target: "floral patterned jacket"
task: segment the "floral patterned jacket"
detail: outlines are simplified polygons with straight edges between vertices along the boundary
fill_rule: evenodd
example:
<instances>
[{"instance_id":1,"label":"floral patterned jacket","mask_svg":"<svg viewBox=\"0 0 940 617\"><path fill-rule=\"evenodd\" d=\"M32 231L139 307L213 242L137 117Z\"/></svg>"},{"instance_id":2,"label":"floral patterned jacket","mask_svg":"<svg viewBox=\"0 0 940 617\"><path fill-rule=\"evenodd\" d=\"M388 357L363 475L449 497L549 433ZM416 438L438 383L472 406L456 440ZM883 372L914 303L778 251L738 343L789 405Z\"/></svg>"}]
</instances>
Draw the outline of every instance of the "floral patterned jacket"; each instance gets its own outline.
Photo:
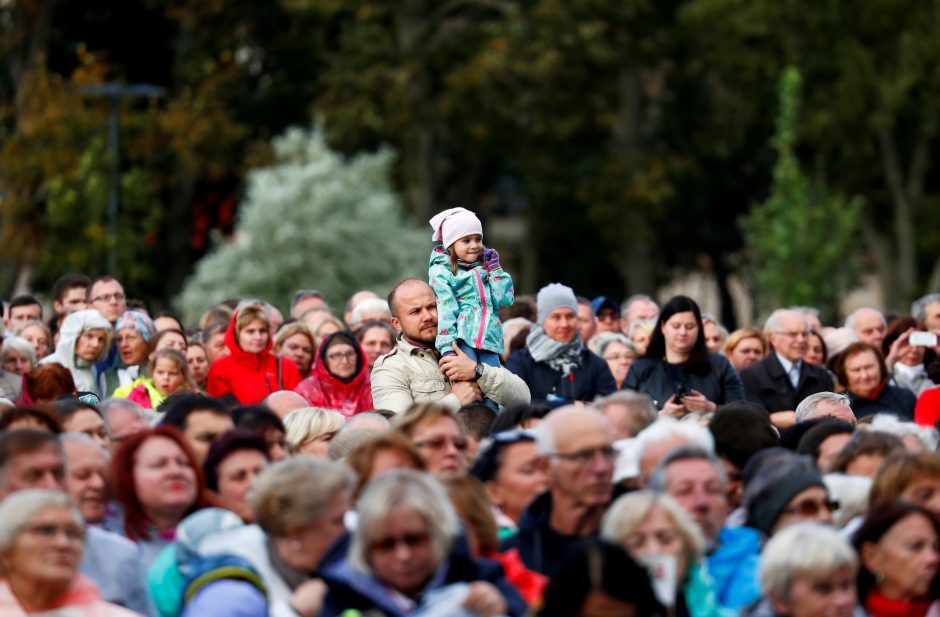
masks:
<instances>
[{"instance_id":1,"label":"floral patterned jacket","mask_svg":"<svg viewBox=\"0 0 940 617\"><path fill-rule=\"evenodd\" d=\"M452 271L449 256L444 248L439 245L433 249L429 262L429 283L436 295L438 311L438 331L435 345L440 353L453 352L452 343L461 340L474 349L487 351L501 355L504 349L502 327L497 310L512 305L514 298L512 277L501 268L487 272L480 262L468 263L459 260L457 272Z\"/></svg>"}]
</instances>

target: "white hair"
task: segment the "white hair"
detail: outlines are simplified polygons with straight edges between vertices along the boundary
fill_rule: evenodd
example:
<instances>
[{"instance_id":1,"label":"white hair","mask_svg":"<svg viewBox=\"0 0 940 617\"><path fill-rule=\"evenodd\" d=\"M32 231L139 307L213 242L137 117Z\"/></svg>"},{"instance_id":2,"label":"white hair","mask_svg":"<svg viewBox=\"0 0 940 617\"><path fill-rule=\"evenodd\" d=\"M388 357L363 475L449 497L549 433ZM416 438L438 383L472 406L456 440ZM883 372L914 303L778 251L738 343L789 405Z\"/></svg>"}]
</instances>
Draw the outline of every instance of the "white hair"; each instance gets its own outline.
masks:
<instances>
[{"instance_id":1,"label":"white hair","mask_svg":"<svg viewBox=\"0 0 940 617\"><path fill-rule=\"evenodd\" d=\"M773 311L765 321L763 329L765 335L779 331L782 326L780 323L783 318L788 315L793 315L801 319L806 323L806 318L805 314L798 310L789 308L781 308Z\"/></svg>"},{"instance_id":2,"label":"white hair","mask_svg":"<svg viewBox=\"0 0 940 617\"><path fill-rule=\"evenodd\" d=\"M901 439L908 436L914 436L922 443L926 452L934 453L940 440L937 429L931 426L922 426L912 422L903 421L891 414L881 413L874 416L870 425L870 430L894 435Z\"/></svg>"},{"instance_id":3,"label":"white hair","mask_svg":"<svg viewBox=\"0 0 940 617\"><path fill-rule=\"evenodd\" d=\"M822 402L827 402L836 405L843 405L851 409L851 400L846 394L823 391L808 396L800 402L795 411L795 421L798 423L815 418L818 405Z\"/></svg>"},{"instance_id":4,"label":"white hair","mask_svg":"<svg viewBox=\"0 0 940 617\"><path fill-rule=\"evenodd\" d=\"M292 411L282 420L286 430L285 440L290 450L296 453L304 444L330 433L336 433L342 428L345 421L344 417L339 411L315 407L304 407Z\"/></svg>"},{"instance_id":5,"label":"white hair","mask_svg":"<svg viewBox=\"0 0 940 617\"><path fill-rule=\"evenodd\" d=\"M830 497L839 503L839 508L833 515L834 524L839 528L843 528L851 521L857 517L866 513L869 505L869 495L873 481L870 477L843 474L839 473L832 473L824 475L823 480Z\"/></svg>"},{"instance_id":6,"label":"white hair","mask_svg":"<svg viewBox=\"0 0 940 617\"><path fill-rule=\"evenodd\" d=\"M34 346L26 339L16 336L5 338L0 349L0 362L6 361L8 353L15 352L27 357L31 366L35 365L37 359Z\"/></svg>"},{"instance_id":7,"label":"white hair","mask_svg":"<svg viewBox=\"0 0 940 617\"><path fill-rule=\"evenodd\" d=\"M588 341L587 345L590 351L599 356L603 355L609 345L616 342L625 346L636 356L638 352L635 345L631 340L621 333L606 332L602 332L597 334Z\"/></svg>"},{"instance_id":8,"label":"white hair","mask_svg":"<svg viewBox=\"0 0 940 617\"><path fill-rule=\"evenodd\" d=\"M844 568L852 569L853 579L858 569L858 557L848 542L836 530L816 522L800 522L789 525L771 537L761 554L760 563L760 578L762 590L766 596L778 600L788 601L793 581L802 577L817 579L831 575Z\"/></svg>"},{"instance_id":9,"label":"white hair","mask_svg":"<svg viewBox=\"0 0 940 617\"><path fill-rule=\"evenodd\" d=\"M79 526L85 526L82 516L70 497L65 493L60 491L47 489L26 489L9 494L0 503L0 553L8 551L21 528L41 510L52 507L66 508L70 510L74 520Z\"/></svg>"},{"instance_id":10,"label":"white hair","mask_svg":"<svg viewBox=\"0 0 940 617\"><path fill-rule=\"evenodd\" d=\"M382 319L391 319L391 312L387 301L379 298L371 298L359 302L353 310L350 318L355 327L365 321L367 315L373 318ZM381 316L374 316L379 313Z\"/></svg>"},{"instance_id":11,"label":"white hair","mask_svg":"<svg viewBox=\"0 0 940 617\"><path fill-rule=\"evenodd\" d=\"M136 415L144 420L149 426L153 426L162 415L153 410L145 409L135 402L127 399L117 398L110 398L100 402L98 408L107 423L108 413L115 409L119 409L127 411Z\"/></svg>"},{"instance_id":12,"label":"white hair","mask_svg":"<svg viewBox=\"0 0 940 617\"><path fill-rule=\"evenodd\" d=\"M655 444L678 439L685 441L688 445L697 447L713 455L715 451L714 439L710 431L701 425L681 422L668 416L664 416L659 418L636 436L637 441L635 453L637 460L641 460L646 449Z\"/></svg>"},{"instance_id":13,"label":"white hair","mask_svg":"<svg viewBox=\"0 0 940 617\"><path fill-rule=\"evenodd\" d=\"M911 306L911 315L917 319L922 320L926 320L926 310L927 306L935 302L940 302L940 293L930 293L914 301Z\"/></svg>"},{"instance_id":14,"label":"white hair","mask_svg":"<svg viewBox=\"0 0 940 617\"><path fill-rule=\"evenodd\" d=\"M844 323L844 327L854 330L856 321L860 313L864 311L871 311L879 315L883 324L887 323L883 314L878 310L868 307L861 307L850 313L846 318Z\"/></svg>"}]
</instances>

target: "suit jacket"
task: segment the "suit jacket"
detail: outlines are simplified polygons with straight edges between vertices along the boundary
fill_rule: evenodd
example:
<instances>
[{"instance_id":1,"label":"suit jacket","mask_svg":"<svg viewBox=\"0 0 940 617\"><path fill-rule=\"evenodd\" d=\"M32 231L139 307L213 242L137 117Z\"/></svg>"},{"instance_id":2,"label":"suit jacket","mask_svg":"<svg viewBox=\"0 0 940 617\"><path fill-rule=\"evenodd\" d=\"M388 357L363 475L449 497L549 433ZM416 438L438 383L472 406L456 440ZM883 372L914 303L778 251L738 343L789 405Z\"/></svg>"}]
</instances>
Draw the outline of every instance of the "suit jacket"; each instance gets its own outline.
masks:
<instances>
[{"instance_id":1,"label":"suit jacket","mask_svg":"<svg viewBox=\"0 0 940 617\"><path fill-rule=\"evenodd\" d=\"M770 412L795 410L797 405L809 395L824 391L832 391L834 387L833 379L826 369L812 365L805 361L801 363L798 385L794 390L789 378L774 352L761 361L744 370L741 374L747 400L764 406Z\"/></svg>"}]
</instances>

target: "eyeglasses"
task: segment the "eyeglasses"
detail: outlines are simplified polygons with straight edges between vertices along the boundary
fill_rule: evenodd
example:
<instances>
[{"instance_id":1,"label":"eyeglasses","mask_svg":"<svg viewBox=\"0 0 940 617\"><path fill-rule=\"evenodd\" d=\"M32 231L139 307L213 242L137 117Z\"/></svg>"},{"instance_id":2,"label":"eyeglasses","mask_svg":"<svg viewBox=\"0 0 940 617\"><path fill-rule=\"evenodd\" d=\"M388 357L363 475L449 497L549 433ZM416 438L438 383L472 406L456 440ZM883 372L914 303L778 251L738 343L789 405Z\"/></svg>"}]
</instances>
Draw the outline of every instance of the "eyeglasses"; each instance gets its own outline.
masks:
<instances>
[{"instance_id":1,"label":"eyeglasses","mask_svg":"<svg viewBox=\"0 0 940 617\"><path fill-rule=\"evenodd\" d=\"M335 352L327 354L327 359L332 361L345 360L354 360L357 356L356 351L348 351L346 352Z\"/></svg>"},{"instance_id":2,"label":"eyeglasses","mask_svg":"<svg viewBox=\"0 0 940 617\"><path fill-rule=\"evenodd\" d=\"M818 501L814 500L804 500L791 507L784 509L783 512L787 514L798 514L805 517L812 517L818 515L821 510L825 509L830 512L834 512L839 509L840 505L839 501L833 500Z\"/></svg>"},{"instance_id":3,"label":"eyeglasses","mask_svg":"<svg viewBox=\"0 0 940 617\"><path fill-rule=\"evenodd\" d=\"M414 445L419 448L429 448L433 450L440 450L446 447L448 443L452 444L458 451L462 451L466 450L468 443L467 439L462 436L453 436L439 435L428 439L414 442Z\"/></svg>"},{"instance_id":4,"label":"eyeglasses","mask_svg":"<svg viewBox=\"0 0 940 617\"><path fill-rule=\"evenodd\" d=\"M774 331L774 333L783 336L790 338L806 338L809 336L809 332L805 331Z\"/></svg>"},{"instance_id":5,"label":"eyeglasses","mask_svg":"<svg viewBox=\"0 0 940 617\"><path fill-rule=\"evenodd\" d=\"M61 525L51 524L34 524L32 525L26 525L22 528L24 532L41 538L45 540L52 540L60 533L64 535L68 540L72 541L83 542L85 539L85 533L81 528L73 524L65 524Z\"/></svg>"},{"instance_id":6,"label":"eyeglasses","mask_svg":"<svg viewBox=\"0 0 940 617\"><path fill-rule=\"evenodd\" d=\"M95 297L91 299L91 303L100 302L112 302L110 301L120 302L126 298L125 294L120 292L109 294L103 294Z\"/></svg>"},{"instance_id":7,"label":"eyeglasses","mask_svg":"<svg viewBox=\"0 0 940 617\"><path fill-rule=\"evenodd\" d=\"M599 455L606 462L610 463L616 458L618 453L616 449L611 446L602 446L602 447L586 449L569 453L563 453L557 452L550 455L551 456L563 460L571 462L579 466L586 466L596 460Z\"/></svg>"},{"instance_id":8,"label":"eyeglasses","mask_svg":"<svg viewBox=\"0 0 940 617\"><path fill-rule=\"evenodd\" d=\"M430 535L426 532L415 532L413 533L407 533L397 537L388 537L379 539L372 542L370 546L373 551L385 553L392 553L400 544L410 549L415 549L426 545L430 540Z\"/></svg>"}]
</instances>

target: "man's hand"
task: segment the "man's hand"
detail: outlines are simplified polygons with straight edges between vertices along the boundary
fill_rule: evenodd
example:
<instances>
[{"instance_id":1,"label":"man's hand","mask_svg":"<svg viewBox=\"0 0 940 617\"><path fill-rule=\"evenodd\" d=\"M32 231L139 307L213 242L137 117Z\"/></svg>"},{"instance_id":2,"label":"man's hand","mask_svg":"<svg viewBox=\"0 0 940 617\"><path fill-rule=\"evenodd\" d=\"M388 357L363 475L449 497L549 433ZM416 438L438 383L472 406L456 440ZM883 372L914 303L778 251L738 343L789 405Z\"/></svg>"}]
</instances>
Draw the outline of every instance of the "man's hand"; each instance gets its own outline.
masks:
<instances>
[{"instance_id":1,"label":"man's hand","mask_svg":"<svg viewBox=\"0 0 940 617\"><path fill-rule=\"evenodd\" d=\"M438 363L442 373L452 382L467 381L474 381L476 376L475 374L476 362L463 352L455 341L452 345L454 353L442 357Z\"/></svg>"},{"instance_id":2,"label":"man's hand","mask_svg":"<svg viewBox=\"0 0 940 617\"><path fill-rule=\"evenodd\" d=\"M461 405L467 405L474 402L483 401L483 396L482 391L477 383L473 381L458 381L452 383L452 392L458 399Z\"/></svg>"}]
</instances>

